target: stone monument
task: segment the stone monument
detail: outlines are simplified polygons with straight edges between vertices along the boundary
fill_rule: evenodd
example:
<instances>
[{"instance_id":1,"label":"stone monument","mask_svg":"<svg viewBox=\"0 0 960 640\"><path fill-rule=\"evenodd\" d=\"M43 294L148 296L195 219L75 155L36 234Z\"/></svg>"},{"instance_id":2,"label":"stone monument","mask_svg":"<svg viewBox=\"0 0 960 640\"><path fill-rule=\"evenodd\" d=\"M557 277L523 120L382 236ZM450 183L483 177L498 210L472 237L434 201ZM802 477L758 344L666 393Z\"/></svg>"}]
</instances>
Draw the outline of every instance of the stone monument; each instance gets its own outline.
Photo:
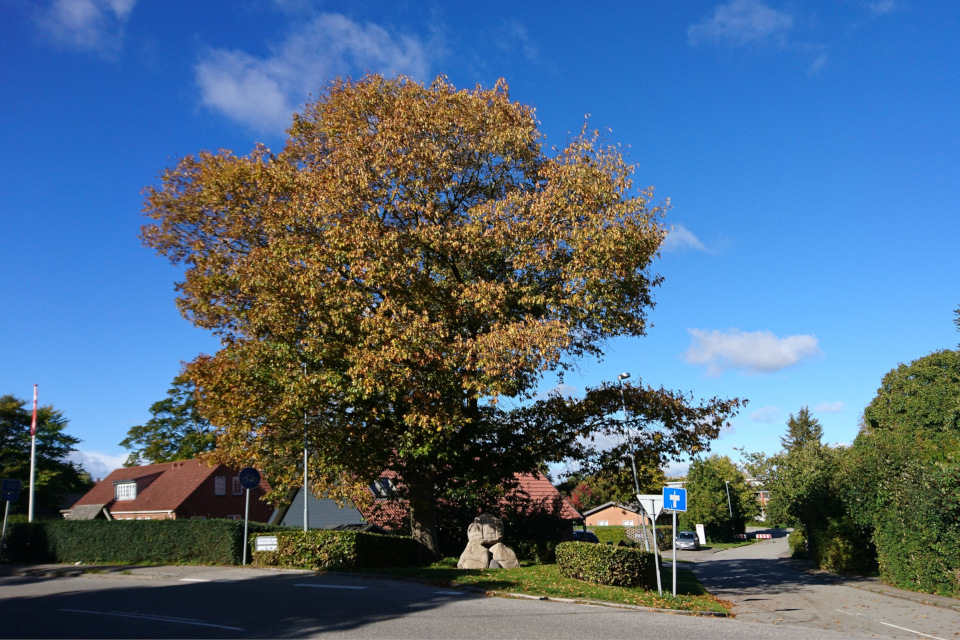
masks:
<instances>
[{"instance_id":1,"label":"stone monument","mask_svg":"<svg viewBox=\"0 0 960 640\"><path fill-rule=\"evenodd\" d=\"M465 569L506 568L516 568L520 566L515 554L511 549L503 544L504 526L501 520L488 514L480 514L467 528L468 543L458 562L458 568Z\"/></svg>"}]
</instances>

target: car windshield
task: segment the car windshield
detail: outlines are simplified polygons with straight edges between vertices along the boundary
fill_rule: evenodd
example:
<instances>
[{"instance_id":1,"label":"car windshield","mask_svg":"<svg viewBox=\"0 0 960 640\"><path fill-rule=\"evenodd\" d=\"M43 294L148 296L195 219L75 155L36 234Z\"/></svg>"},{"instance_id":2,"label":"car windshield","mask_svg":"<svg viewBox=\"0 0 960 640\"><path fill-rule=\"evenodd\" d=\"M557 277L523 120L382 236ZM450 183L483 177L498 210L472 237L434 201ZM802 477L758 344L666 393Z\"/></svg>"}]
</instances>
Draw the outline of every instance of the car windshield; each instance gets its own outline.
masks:
<instances>
[{"instance_id":1,"label":"car windshield","mask_svg":"<svg viewBox=\"0 0 960 640\"><path fill-rule=\"evenodd\" d=\"M678 536L679 539L693 539L695 538L695 534L690 532L681 532Z\"/></svg>"}]
</instances>

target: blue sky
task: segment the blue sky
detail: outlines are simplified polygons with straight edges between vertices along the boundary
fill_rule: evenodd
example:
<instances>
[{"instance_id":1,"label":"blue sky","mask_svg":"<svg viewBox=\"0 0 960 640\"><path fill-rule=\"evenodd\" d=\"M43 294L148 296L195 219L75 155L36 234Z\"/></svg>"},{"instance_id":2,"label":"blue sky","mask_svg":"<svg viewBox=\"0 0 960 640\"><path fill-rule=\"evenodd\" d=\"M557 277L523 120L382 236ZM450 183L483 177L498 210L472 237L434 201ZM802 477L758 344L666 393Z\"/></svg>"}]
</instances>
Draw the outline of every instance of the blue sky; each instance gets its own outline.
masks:
<instances>
[{"instance_id":1,"label":"blue sky","mask_svg":"<svg viewBox=\"0 0 960 640\"><path fill-rule=\"evenodd\" d=\"M515 99L535 106L548 143L561 145L585 120L630 151L638 189L650 185L673 205L665 223L674 226L655 268L665 276L648 338L611 341L604 363L587 362L565 381L572 392L624 372L695 395L748 397L750 404L713 448L776 451L788 414L807 404L824 425L829 442L851 442L859 416L889 369L960 341L951 320L960 300L957 204L960 200L960 5L899 0L648 2L575 3L333 2L250 0L195 2L134 0L0 0L3 153L0 177L0 293L7 304L0 318L0 392L28 397L38 382L41 400L64 411L81 443L78 457L98 476L126 457L119 443L130 427L149 419L148 406L163 397L181 362L217 350L217 341L180 318L173 301L178 271L139 243L141 189L178 158L205 149L227 148L245 154L258 141L280 149L291 113L315 90L336 75L403 72L426 82L443 73L457 86L491 85L504 76Z\"/></svg>"}]
</instances>

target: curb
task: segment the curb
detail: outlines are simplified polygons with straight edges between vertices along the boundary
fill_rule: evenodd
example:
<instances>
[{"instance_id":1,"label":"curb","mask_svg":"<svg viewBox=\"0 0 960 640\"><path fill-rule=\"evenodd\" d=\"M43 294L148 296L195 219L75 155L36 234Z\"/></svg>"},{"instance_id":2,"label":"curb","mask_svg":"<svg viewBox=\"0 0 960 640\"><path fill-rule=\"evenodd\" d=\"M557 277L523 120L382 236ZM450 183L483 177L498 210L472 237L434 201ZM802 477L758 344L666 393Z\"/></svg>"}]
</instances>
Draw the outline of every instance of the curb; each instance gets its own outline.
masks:
<instances>
[{"instance_id":1,"label":"curb","mask_svg":"<svg viewBox=\"0 0 960 640\"><path fill-rule=\"evenodd\" d=\"M878 594L922 604L960 612L960 604L954 604L925 599L921 596L915 596L889 591L879 587L874 587L847 581L835 574L806 566L805 562L783 557L782 560L787 562L799 571L825 581Z\"/></svg>"},{"instance_id":2,"label":"curb","mask_svg":"<svg viewBox=\"0 0 960 640\"><path fill-rule=\"evenodd\" d=\"M450 583L443 583L447 589L465 591L480 594L491 597L503 597L596 606L625 609L637 611L661 613L700 617L735 618L735 614L722 612L678 610L647 607L614 602L542 596L501 591L488 590L462 585L450 586ZM321 572L316 573L356 577L364 576L369 578L416 583L440 587L441 583L417 578L401 578L378 574L342 572Z\"/></svg>"}]
</instances>

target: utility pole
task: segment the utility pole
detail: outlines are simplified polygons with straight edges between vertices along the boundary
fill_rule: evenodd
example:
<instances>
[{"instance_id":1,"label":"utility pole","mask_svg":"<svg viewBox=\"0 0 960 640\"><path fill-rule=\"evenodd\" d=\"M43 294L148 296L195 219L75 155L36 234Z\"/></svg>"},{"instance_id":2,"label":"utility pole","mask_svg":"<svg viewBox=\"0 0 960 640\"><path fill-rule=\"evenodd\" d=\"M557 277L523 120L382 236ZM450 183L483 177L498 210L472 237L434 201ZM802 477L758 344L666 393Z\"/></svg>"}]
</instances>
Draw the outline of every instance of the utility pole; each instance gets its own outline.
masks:
<instances>
[{"instance_id":1,"label":"utility pole","mask_svg":"<svg viewBox=\"0 0 960 640\"><path fill-rule=\"evenodd\" d=\"M308 499L309 495L308 482L308 435L307 426L308 416L306 408L303 416L304 432L303 469L303 531L308 532ZM306 383L307 371L307 367L306 363L302 363L304 374L304 379Z\"/></svg>"},{"instance_id":2,"label":"utility pole","mask_svg":"<svg viewBox=\"0 0 960 640\"><path fill-rule=\"evenodd\" d=\"M645 526L643 513L644 509L640 503L639 492L639 486L634 454L632 452L627 454L631 459L635 491L640 509L637 514L640 526L643 533L644 547L648 553L650 549ZM623 424L626 429L628 417L626 406L622 380L630 378L630 373L624 372L617 377L620 392L623 415Z\"/></svg>"},{"instance_id":3,"label":"utility pole","mask_svg":"<svg viewBox=\"0 0 960 640\"><path fill-rule=\"evenodd\" d=\"M34 384L32 421L30 430L31 438L30 478L28 505L28 522L33 522L34 518L35 486L35 469L36 447L37 419L38 402L37 397L37 391L38 385Z\"/></svg>"},{"instance_id":4,"label":"utility pole","mask_svg":"<svg viewBox=\"0 0 960 640\"><path fill-rule=\"evenodd\" d=\"M736 532L733 523L732 505L731 504L729 488L729 481L725 479L726 490L728 501L728 508L731 526L732 532L735 540L736 536Z\"/></svg>"}]
</instances>

